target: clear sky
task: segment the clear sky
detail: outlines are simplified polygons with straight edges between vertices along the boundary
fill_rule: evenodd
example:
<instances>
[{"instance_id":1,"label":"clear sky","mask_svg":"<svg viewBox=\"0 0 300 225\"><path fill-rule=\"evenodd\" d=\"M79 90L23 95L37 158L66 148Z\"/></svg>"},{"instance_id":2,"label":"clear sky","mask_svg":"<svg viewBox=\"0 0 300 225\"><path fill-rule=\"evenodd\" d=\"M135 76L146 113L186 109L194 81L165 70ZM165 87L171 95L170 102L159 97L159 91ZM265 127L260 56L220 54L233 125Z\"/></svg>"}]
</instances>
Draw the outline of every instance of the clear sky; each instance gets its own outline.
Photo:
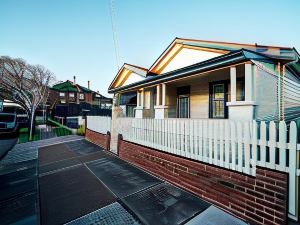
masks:
<instances>
[{"instance_id":1,"label":"clear sky","mask_svg":"<svg viewBox=\"0 0 300 225\"><path fill-rule=\"evenodd\" d=\"M294 47L300 52L300 0L254 0L250 1L242 0L231 1L213 0L115 0L117 29L120 49L121 63L126 62L145 67L151 66L154 61L169 44L176 37L246 43L253 43ZM72 79L75 74L79 84L87 86L87 81L91 80L91 88L107 96L107 89L116 74L117 70L115 59L110 12L110 0L0 0L0 55L8 55L12 57L20 57L34 64L42 64L55 73L58 80Z\"/></svg>"}]
</instances>

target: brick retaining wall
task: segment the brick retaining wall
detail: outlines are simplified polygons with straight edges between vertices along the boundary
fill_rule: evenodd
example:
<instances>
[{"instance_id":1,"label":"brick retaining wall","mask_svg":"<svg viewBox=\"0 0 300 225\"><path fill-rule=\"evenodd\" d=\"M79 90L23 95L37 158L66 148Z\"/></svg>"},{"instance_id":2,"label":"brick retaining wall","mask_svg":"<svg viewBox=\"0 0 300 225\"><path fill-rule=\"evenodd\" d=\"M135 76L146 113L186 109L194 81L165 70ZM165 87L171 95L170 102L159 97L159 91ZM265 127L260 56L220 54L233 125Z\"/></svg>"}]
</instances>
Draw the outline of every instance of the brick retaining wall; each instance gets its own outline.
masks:
<instances>
[{"instance_id":1,"label":"brick retaining wall","mask_svg":"<svg viewBox=\"0 0 300 225\"><path fill-rule=\"evenodd\" d=\"M120 139L118 143L118 153L120 157L139 166L148 171L174 184L190 191L204 199L251 223L255 224L282 225L287 223L288 178L288 174L257 167L256 177L249 176L207 164L173 155L128 142Z\"/></svg>"},{"instance_id":2,"label":"brick retaining wall","mask_svg":"<svg viewBox=\"0 0 300 225\"><path fill-rule=\"evenodd\" d=\"M102 134L91 130L87 128L86 127L86 131L85 135L86 139L92 142L97 145L98 145L106 150L109 150L110 148L110 135L108 131L108 134Z\"/></svg>"}]
</instances>

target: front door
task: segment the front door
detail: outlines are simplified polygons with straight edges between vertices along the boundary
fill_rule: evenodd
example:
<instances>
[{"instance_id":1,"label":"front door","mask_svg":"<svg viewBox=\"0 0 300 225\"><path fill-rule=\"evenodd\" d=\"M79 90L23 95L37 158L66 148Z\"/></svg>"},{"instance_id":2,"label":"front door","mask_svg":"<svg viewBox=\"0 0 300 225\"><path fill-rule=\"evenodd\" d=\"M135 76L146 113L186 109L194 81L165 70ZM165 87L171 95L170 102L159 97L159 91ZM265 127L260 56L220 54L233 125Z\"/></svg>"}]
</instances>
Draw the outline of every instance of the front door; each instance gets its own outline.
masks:
<instances>
[{"instance_id":1,"label":"front door","mask_svg":"<svg viewBox=\"0 0 300 225\"><path fill-rule=\"evenodd\" d=\"M189 111L190 105L189 107L190 102L189 97L188 95L179 95L178 98L178 118L189 118Z\"/></svg>"},{"instance_id":2,"label":"front door","mask_svg":"<svg viewBox=\"0 0 300 225\"><path fill-rule=\"evenodd\" d=\"M210 118L227 118L227 108L226 104L227 100L227 94L228 84L224 82L223 83L219 82L221 83L212 83L210 86Z\"/></svg>"}]
</instances>

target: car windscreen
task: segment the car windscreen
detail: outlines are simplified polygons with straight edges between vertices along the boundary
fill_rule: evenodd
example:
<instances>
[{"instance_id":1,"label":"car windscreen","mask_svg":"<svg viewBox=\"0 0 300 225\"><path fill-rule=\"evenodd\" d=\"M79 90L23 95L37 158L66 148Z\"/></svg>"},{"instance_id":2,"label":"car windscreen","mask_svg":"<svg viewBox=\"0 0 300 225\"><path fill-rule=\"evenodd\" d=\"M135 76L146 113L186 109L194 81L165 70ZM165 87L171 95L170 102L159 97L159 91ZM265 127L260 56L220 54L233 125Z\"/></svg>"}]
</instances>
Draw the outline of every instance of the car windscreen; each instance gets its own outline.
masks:
<instances>
[{"instance_id":1,"label":"car windscreen","mask_svg":"<svg viewBox=\"0 0 300 225\"><path fill-rule=\"evenodd\" d=\"M15 115L5 114L0 114L0 122L14 122L15 120Z\"/></svg>"}]
</instances>

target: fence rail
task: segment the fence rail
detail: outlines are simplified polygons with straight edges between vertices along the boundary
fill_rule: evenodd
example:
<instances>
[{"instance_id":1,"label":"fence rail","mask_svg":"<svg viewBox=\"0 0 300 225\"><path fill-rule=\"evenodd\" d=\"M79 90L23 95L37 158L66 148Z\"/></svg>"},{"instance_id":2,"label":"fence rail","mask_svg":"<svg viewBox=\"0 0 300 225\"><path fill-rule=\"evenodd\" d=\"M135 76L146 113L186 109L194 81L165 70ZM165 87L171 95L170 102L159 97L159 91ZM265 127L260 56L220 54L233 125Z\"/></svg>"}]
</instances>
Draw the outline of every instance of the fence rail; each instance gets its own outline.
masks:
<instances>
[{"instance_id":1,"label":"fence rail","mask_svg":"<svg viewBox=\"0 0 300 225\"><path fill-rule=\"evenodd\" d=\"M291 122L288 127L286 123L282 121L278 124L272 121L268 123L264 122L243 122L245 123L223 120L171 119L159 120L155 119L132 119L131 130L127 127L125 132L121 125L117 132L122 134L124 139L139 144L174 154L211 164L250 175L256 176L256 166L259 166L289 173L289 215L296 215L296 204L297 188L296 180L300 173L298 161L300 146L297 142L297 127L295 122Z\"/></svg>"},{"instance_id":2,"label":"fence rail","mask_svg":"<svg viewBox=\"0 0 300 225\"><path fill-rule=\"evenodd\" d=\"M87 127L88 129L99 133L106 134L107 134L108 130L110 133L111 129L111 117L95 116L87 116Z\"/></svg>"}]
</instances>

